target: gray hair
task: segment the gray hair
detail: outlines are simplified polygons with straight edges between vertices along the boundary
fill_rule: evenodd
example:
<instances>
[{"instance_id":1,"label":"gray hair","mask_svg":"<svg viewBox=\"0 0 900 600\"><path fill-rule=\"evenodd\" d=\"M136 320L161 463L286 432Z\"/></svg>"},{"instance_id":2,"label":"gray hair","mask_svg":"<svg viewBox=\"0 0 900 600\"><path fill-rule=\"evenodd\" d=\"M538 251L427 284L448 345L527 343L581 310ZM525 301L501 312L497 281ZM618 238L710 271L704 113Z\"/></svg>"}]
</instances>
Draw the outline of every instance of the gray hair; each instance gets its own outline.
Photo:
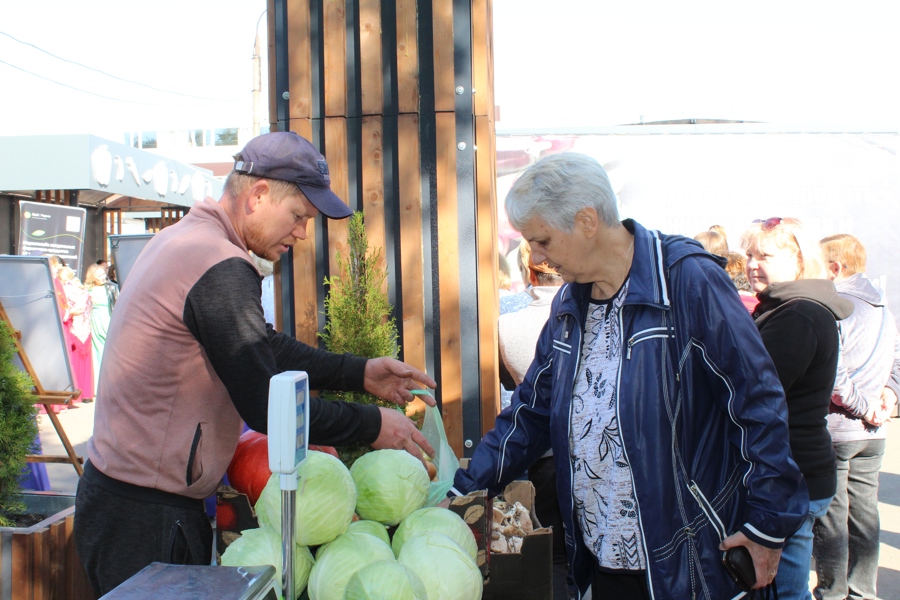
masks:
<instances>
[{"instance_id":1,"label":"gray hair","mask_svg":"<svg viewBox=\"0 0 900 600\"><path fill-rule=\"evenodd\" d=\"M523 172L513 185L506 197L505 206L509 221L519 231L532 219L536 217L555 229L566 232L572 231L577 213L584 208L593 208L606 226L616 226L620 223L616 197L606 172L595 159L583 154L568 152L544 157Z\"/></svg>"}]
</instances>

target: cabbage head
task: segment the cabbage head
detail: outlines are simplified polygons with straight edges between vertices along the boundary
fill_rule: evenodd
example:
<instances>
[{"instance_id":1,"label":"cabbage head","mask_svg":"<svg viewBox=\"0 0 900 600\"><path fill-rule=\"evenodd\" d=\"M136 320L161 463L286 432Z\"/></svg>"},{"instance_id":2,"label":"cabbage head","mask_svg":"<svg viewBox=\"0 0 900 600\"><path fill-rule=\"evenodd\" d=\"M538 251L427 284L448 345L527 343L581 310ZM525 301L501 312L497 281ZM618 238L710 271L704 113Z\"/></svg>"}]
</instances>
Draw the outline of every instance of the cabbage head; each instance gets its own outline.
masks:
<instances>
[{"instance_id":1,"label":"cabbage head","mask_svg":"<svg viewBox=\"0 0 900 600\"><path fill-rule=\"evenodd\" d=\"M268 526L263 526L257 529L249 529L244 531L240 537L231 543L221 557L221 566L244 567L266 565L275 566L276 572L277 591L281 594L282 568L282 539L280 533ZM295 545L293 557L293 572L296 591L299 596L306 588L309 576L314 563L312 555L307 547Z\"/></svg>"},{"instance_id":2,"label":"cabbage head","mask_svg":"<svg viewBox=\"0 0 900 600\"><path fill-rule=\"evenodd\" d=\"M359 569L373 562L388 560L393 560L393 553L389 545L373 535L361 532L344 534L318 550L315 563L309 577L308 589L311 600L343 600L345 589L349 580Z\"/></svg>"},{"instance_id":3,"label":"cabbage head","mask_svg":"<svg viewBox=\"0 0 900 600\"><path fill-rule=\"evenodd\" d=\"M348 533L352 533L361 532L376 536L387 544L391 543L389 535L385 526L375 521L367 520L359 520L351 523L349 528Z\"/></svg>"},{"instance_id":4,"label":"cabbage head","mask_svg":"<svg viewBox=\"0 0 900 600\"><path fill-rule=\"evenodd\" d=\"M474 560L450 538L442 533L428 532L407 539L402 548L398 558L399 562L408 568L420 578L425 586L429 599L452 600L480 600L483 592L483 579L481 573Z\"/></svg>"},{"instance_id":5,"label":"cabbage head","mask_svg":"<svg viewBox=\"0 0 900 600\"><path fill-rule=\"evenodd\" d=\"M355 461L350 470L351 475L356 485L357 497L356 511L364 519L373 520L389 526L397 525L409 514L422 507L427 499L431 483L426 470L420 461L405 451L384 449L367 453Z\"/></svg>"},{"instance_id":6,"label":"cabbage head","mask_svg":"<svg viewBox=\"0 0 900 600\"><path fill-rule=\"evenodd\" d=\"M429 600L424 585L416 575L400 563L394 560L386 560L372 563L358 570L349 580L345 590L343 600Z\"/></svg>"},{"instance_id":7,"label":"cabbage head","mask_svg":"<svg viewBox=\"0 0 900 600\"><path fill-rule=\"evenodd\" d=\"M421 508L407 516L400 524L393 536L392 545L395 555L399 556L404 543L410 538L422 533L431 532L443 533L455 541L477 563L477 544L473 533L462 517L448 509L439 507Z\"/></svg>"},{"instance_id":8,"label":"cabbage head","mask_svg":"<svg viewBox=\"0 0 900 600\"><path fill-rule=\"evenodd\" d=\"M328 454L311 450L298 470L298 486L295 498L295 543L304 546L315 546L327 543L346 532L352 519L357 499L356 489L349 472L340 460ZM272 475L260 496L255 508L259 521L268 525L281 532L281 500L282 496L278 475Z\"/></svg>"}]
</instances>

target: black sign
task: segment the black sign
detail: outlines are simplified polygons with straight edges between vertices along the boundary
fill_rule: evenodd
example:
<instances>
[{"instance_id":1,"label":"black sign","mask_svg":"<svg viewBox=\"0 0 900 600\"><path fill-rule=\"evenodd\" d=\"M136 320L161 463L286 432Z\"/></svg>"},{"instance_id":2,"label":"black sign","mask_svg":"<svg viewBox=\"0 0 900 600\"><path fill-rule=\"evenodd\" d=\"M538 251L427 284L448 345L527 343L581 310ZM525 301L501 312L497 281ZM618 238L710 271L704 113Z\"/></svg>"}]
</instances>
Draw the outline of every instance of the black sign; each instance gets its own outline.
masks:
<instances>
[{"instance_id":1,"label":"black sign","mask_svg":"<svg viewBox=\"0 0 900 600\"><path fill-rule=\"evenodd\" d=\"M82 208L25 201L20 201L20 223L17 254L34 256L49 255L59 255L80 279L85 227L86 210Z\"/></svg>"}]
</instances>

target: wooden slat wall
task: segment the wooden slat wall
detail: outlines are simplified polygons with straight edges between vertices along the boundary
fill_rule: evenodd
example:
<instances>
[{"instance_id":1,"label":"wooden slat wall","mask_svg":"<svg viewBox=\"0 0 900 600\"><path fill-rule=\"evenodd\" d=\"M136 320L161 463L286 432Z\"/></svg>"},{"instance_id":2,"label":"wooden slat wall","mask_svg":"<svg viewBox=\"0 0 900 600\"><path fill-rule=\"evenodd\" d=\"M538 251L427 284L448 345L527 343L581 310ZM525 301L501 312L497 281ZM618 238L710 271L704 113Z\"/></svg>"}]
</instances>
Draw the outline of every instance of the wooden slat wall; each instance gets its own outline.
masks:
<instances>
[{"instance_id":1,"label":"wooden slat wall","mask_svg":"<svg viewBox=\"0 0 900 600\"><path fill-rule=\"evenodd\" d=\"M482 433L492 427L498 404L496 319L498 302L494 126L493 117L491 0L269 0L271 130L292 130L314 142L328 159L333 191L353 209L364 211L369 244L381 247L387 272L386 289L393 304L400 334L401 358L434 376L450 443L459 456L468 456ZM297 338L315 345L323 324L324 278L335 272L335 253L346 253L347 221L318 220L309 230L309 239L294 246L290 282L294 288L294 332ZM460 231L474 220L477 231ZM477 147L472 175L472 140ZM474 281L478 294L460 292L471 289ZM462 135L469 143L458 148Z\"/></svg>"}]
</instances>

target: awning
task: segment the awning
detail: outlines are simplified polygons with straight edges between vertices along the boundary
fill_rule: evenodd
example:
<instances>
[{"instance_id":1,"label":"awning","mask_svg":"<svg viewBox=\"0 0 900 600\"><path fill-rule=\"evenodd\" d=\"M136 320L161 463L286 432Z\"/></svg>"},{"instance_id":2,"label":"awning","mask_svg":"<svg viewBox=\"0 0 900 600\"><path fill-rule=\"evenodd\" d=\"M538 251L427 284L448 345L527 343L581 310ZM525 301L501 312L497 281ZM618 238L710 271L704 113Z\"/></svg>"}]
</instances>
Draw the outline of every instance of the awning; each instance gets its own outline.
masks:
<instances>
[{"instance_id":1,"label":"awning","mask_svg":"<svg viewBox=\"0 0 900 600\"><path fill-rule=\"evenodd\" d=\"M96 205L125 197L187 207L209 195L218 199L223 191L223 182L215 178L211 171L183 163L143 150L87 134L57 135L0 137L0 192L27 193L36 190L79 190L79 204Z\"/></svg>"}]
</instances>

